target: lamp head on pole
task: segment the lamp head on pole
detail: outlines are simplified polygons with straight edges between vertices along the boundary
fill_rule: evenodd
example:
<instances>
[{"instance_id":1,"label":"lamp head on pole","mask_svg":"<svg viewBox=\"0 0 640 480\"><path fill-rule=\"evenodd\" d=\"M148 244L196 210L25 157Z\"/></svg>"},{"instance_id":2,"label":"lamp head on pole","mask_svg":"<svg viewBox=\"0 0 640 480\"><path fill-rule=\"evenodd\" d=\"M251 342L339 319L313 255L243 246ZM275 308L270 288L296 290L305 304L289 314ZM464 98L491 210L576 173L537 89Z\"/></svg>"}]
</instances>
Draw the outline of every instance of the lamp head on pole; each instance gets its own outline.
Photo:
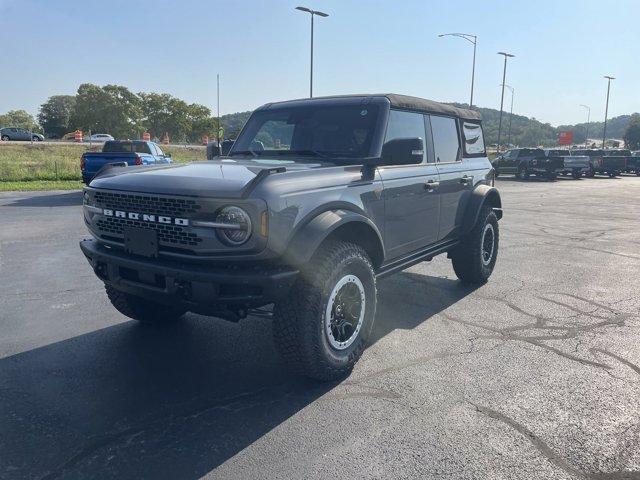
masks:
<instances>
[{"instance_id":1,"label":"lamp head on pole","mask_svg":"<svg viewBox=\"0 0 640 480\"><path fill-rule=\"evenodd\" d=\"M614 80L615 78L616 77L608 76L605 75L603 78L608 79L610 82L610 80Z\"/></svg>"},{"instance_id":2,"label":"lamp head on pole","mask_svg":"<svg viewBox=\"0 0 640 480\"><path fill-rule=\"evenodd\" d=\"M320 11L316 11L302 6L297 6L299 7L295 7L295 9L303 12L309 13L312 15L317 15L321 17L326 17L330 16L326 13Z\"/></svg>"},{"instance_id":3,"label":"lamp head on pole","mask_svg":"<svg viewBox=\"0 0 640 480\"><path fill-rule=\"evenodd\" d=\"M505 58L510 57L515 57L515 55L509 53L503 52L497 52L497 54L505 56Z\"/></svg>"}]
</instances>

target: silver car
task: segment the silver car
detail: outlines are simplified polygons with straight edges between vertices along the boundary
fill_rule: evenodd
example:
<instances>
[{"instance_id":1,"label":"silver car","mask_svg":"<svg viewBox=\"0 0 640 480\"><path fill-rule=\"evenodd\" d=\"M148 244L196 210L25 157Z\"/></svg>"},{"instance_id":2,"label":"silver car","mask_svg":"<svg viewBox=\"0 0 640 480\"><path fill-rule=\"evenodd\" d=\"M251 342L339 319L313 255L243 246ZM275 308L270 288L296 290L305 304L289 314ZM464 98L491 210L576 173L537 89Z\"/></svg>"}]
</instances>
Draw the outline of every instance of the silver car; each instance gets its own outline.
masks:
<instances>
[{"instance_id":1,"label":"silver car","mask_svg":"<svg viewBox=\"0 0 640 480\"><path fill-rule=\"evenodd\" d=\"M3 141L44 141L44 136L40 134L31 131L27 129L14 127L8 127L0 129L0 139Z\"/></svg>"}]
</instances>

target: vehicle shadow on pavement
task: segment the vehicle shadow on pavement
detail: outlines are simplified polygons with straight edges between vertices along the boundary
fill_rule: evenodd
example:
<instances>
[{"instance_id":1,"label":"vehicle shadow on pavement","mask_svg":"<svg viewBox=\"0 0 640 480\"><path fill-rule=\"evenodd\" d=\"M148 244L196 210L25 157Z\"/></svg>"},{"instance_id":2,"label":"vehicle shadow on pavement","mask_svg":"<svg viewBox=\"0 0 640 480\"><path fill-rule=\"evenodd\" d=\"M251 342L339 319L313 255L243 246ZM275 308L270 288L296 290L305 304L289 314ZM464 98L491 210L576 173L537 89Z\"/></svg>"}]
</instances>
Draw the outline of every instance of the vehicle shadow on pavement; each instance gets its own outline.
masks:
<instances>
[{"instance_id":1,"label":"vehicle shadow on pavement","mask_svg":"<svg viewBox=\"0 0 640 480\"><path fill-rule=\"evenodd\" d=\"M67 193L40 195L30 195L29 197L17 199L5 206L24 207L51 207L74 206L82 205L82 191L73 191Z\"/></svg>"},{"instance_id":2,"label":"vehicle shadow on pavement","mask_svg":"<svg viewBox=\"0 0 640 480\"><path fill-rule=\"evenodd\" d=\"M4 478L144 478L193 479L200 478L257 440L333 388L336 384L322 384L290 375L281 365L272 344L270 320L249 318L245 321L261 324L243 333L255 338L244 339L239 334L243 326L189 314L181 324L164 328L145 327L132 322L127 322L0 360L0 475Z\"/></svg>"},{"instance_id":3,"label":"vehicle shadow on pavement","mask_svg":"<svg viewBox=\"0 0 640 480\"><path fill-rule=\"evenodd\" d=\"M378 309L370 343L375 343L396 329L408 330L413 329L428 321L436 315L475 291L479 287L463 285L460 281L442 277L423 275L405 271L393 277L392 281L384 279L379 282L378 287L379 296Z\"/></svg>"},{"instance_id":4,"label":"vehicle shadow on pavement","mask_svg":"<svg viewBox=\"0 0 640 480\"><path fill-rule=\"evenodd\" d=\"M294 415L304 415L304 408L335 388L337 383L319 383L293 376L281 364L273 345L271 320L251 317L237 324L190 314L180 323L162 328L146 327L130 321L12 356L0 360L0 468L3 478L169 478L194 479L202 477L263 437ZM398 329L413 329L473 291L454 280L401 272L392 282L380 281L380 301L373 342Z\"/></svg>"}]
</instances>

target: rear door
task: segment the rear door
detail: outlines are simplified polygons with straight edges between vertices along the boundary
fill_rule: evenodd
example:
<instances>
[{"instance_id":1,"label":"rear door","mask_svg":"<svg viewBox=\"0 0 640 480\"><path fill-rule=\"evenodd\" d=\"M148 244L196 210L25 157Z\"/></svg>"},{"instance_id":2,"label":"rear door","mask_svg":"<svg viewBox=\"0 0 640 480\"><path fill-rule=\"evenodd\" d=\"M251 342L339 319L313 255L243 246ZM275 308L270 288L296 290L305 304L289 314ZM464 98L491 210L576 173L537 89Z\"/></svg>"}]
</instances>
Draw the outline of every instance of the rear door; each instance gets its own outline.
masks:
<instances>
[{"instance_id":1,"label":"rear door","mask_svg":"<svg viewBox=\"0 0 640 480\"><path fill-rule=\"evenodd\" d=\"M397 138L422 138L424 142L423 163L414 165L383 166L378 169L383 183L383 193L385 205L385 242L388 258L395 258L437 242L439 227L439 175L432 156L428 152L432 151L430 134L427 134L428 118L419 113L396 110L390 110L385 142Z\"/></svg>"},{"instance_id":2,"label":"rear door","mask_svg":"<svg viewBox=\"0 0 640 480\"><path fill-rule=\"evenodd\" d=\"M460 130L457 118L435 115L431 115L430 120L435 158L440 180L439 196L440 202L440 218L438 239L444 239L452 235L461 222L466 197L465 193L473 186L473 175L467 172L467 167L462 160L462 145L460 135Z\"/></svg>"}]
</instances>

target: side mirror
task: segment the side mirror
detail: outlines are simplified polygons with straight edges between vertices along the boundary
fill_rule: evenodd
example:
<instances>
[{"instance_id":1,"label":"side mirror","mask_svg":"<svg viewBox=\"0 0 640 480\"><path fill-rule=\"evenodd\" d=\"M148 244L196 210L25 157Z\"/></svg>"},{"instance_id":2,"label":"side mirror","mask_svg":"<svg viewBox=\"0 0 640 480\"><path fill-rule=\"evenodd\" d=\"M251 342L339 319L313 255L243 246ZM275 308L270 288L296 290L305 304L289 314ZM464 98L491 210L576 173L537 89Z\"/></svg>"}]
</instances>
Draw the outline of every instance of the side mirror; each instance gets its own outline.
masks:
<instances>
[{"instance_id":1,"label":"side mirror","mask_svg":"<svg viewBox=\"0 0 640 480\"><path fill-rule=\"evenodd\" d=\"M385 143L382 148L381 165L403 165L418 164L422 163L424 154L424 143L422 138L399 138L391 140Z\"/></svg>"},{"instance_id":2,"label":"side mirror","mask_svg":"<svg viewBox=\"0 0 640 480\"><path fill-rule=\"evenodd\" d=\"M167 158L171 158L172 157L171 153L166 153L163 155Z\"/></svg>"}]
</instances>

